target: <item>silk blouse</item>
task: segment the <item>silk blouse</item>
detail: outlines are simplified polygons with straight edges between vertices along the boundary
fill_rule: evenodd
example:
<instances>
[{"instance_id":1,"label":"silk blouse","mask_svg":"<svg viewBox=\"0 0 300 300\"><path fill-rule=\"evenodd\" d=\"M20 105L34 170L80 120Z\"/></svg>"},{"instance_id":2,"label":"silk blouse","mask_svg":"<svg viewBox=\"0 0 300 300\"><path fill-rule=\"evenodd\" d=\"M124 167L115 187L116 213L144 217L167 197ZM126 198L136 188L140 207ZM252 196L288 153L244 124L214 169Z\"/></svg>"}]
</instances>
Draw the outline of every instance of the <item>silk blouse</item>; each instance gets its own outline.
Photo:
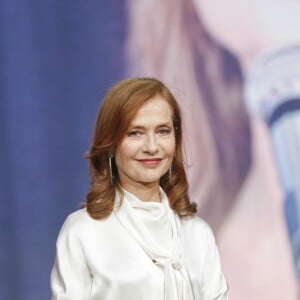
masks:
<instances>
[{"instance_id":1,"label":"silk blouse","mask_svg":"<svg viewBox=\"0 0 300 300\"><path fill-rule=\"evenodd\" d=\"M228 288L221 270L218 252L212 232L208 225L198 217L179 218L170 207L166 194L160 189L162 202L144 202L125 190L122 203L118 192L116 196L116 208L108 218L97 220L91 218L85 209L81 209L69 215L62 227L58 237L56 259L51 274L51 282L52 300L221 300L226 300Z\"/></svg>"}]
</instances>

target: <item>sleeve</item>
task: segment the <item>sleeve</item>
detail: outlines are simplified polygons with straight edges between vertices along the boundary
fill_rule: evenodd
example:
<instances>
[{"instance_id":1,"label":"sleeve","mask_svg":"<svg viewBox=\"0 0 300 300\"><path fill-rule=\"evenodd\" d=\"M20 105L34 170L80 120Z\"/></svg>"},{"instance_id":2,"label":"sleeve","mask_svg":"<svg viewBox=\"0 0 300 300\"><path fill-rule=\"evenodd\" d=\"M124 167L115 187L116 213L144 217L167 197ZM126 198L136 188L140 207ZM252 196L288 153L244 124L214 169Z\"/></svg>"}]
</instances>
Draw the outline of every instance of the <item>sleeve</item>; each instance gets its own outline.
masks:
<instances>
[{"instance_id":1,"label":"sleeve","mask_svg":"<svg viewBox=\"0 0 300 300\"><path fill-rule=\"evenodd\" d=\"M221 269L221 265L218 251L212 231L208 226L207 241L207 250L205 258L205 263L203 273L201 288L203 296L201 299L218 300L228 300L228 287L224 276Z\"/></svg>"},{"instance_id":2,"label":"sleeve","mask_svg":"<svg viewBox=\"0 0 300 300\"><path fill-rule=\"evenodd\" d=\"M81 240L79 236L78 227L73 224L67 219L61 230L57 240L57 249L55 262L51 274L51 284L52 300L86 300L90 297L92 285L92 278L89 269L87 265Z\"/></svg>"}]
</instances>

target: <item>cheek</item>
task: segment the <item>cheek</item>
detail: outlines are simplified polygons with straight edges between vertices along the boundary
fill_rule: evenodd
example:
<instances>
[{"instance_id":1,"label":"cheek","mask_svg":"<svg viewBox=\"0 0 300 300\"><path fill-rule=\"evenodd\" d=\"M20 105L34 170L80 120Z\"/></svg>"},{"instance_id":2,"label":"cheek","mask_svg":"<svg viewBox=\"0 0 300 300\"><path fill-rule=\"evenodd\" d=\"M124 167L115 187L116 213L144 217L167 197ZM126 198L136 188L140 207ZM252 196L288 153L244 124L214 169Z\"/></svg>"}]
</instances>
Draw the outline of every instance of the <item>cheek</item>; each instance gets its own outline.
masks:
<instances>
[{"instance_id":1,"label":"cheek","mask_svg":"<svg viewBox=\"0 0 300 300\"><path fill-rule=\"evenodd\" d=\"M118 169L119 167L119 166L123 164L124 161L126 161L127 154L126 147L122 147L124 146L122 144L121 146L117 148L115 156L115 162Z\"/></svg>"},{"instance_id":2,"label":"cheek","mask_svg":"<svg viewBox=\"0 0 300 300\"><path fill-rule=\"evenodd\" d=\"M172 158L175 154L175 151L176 147L175 138L172 139L172 140L167 143L166 143L165 147L165 151L168 156L172 156Z\"/></svg>"},{"instance_id":3,"label":"cheek","mask_svg":"<svg viewBox=\"0 0 300 300\"><path fill-rule=\"evenodd\" d=\"M118 167L118 164L126 162L129 158L134 157L135 153L136 155L137 148L134 144L130 143L128 143L125 141L117 148L115 158L116 156L116 163Z\"/></svg>"}]
</instances>

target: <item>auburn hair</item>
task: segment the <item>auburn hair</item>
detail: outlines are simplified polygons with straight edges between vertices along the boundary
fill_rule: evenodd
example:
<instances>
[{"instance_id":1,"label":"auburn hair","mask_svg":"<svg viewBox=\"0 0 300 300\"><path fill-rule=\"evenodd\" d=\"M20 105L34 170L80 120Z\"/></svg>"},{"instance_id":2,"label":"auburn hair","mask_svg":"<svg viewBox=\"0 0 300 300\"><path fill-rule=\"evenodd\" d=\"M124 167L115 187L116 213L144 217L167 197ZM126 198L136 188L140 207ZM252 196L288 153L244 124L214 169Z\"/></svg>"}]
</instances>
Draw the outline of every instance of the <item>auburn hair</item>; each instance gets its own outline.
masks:
<instances>
[{"instance_id":1,"label":"auburn hair","mask_svg":"<svg viewBox=\"0 0 300 300\"><path fill-rule=\"evenodd\" d=\"M182 141L182 123L179 105L170 91L161 81L153 78L129 78L121 81L115 84L107 93L103 100L98 113L92 144L85 157L89 160L90 175L91 179L90 189L87 194L85 203L83 205L87 210L91 217L95 219L101 219L109 216L113 212L116 190L121 192L121 186L118 175L118 170L112 157L113 182L111 178L108 156L115 153L116 146L120 144L138 110L150 99L157 95L161 96L171 107L172 113L175 136L175 153L172 165L172 172L170 176L169 171L160 178L160 185L166 193L171 207L180 217L192 215L196 213L196 204L190 202L188 194L188 184L183 162Z\"/></svg>"}]
</instances>

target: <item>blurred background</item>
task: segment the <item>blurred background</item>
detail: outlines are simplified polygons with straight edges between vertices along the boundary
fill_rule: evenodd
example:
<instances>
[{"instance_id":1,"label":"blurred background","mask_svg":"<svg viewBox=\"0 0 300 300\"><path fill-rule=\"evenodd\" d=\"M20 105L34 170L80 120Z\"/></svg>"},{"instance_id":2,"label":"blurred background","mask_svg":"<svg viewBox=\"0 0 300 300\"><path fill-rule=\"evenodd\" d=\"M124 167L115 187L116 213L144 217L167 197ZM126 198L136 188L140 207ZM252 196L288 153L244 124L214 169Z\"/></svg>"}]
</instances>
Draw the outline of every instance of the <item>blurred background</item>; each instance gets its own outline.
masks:
<instances>
[{"instance_id":1,"label":"blurred background","mask_svg":"<svg viewBox=\"0 0 300 300\"><path fill-rule=\"evenodd\" d=\"M221 257L223 269L229 285L231 300L293 300L300 299L298 292L300 273L300 74L300 1L296 0L231 0L224 2L213 0L148 0L30 1L2 0L0 4L0 199L0 299L19 300L50 299L49 277L55 255L55 243L59 230L67 215L81 206L89 186L88 167L83 155L89 147L98 108L105 93L115 82L129 76L154 76L164 81L171 89L181 106L184 122L186 165L190 186L191 199L198 204L198 214L207 221L214 230Z\"/></svg>"}]
</instances>

